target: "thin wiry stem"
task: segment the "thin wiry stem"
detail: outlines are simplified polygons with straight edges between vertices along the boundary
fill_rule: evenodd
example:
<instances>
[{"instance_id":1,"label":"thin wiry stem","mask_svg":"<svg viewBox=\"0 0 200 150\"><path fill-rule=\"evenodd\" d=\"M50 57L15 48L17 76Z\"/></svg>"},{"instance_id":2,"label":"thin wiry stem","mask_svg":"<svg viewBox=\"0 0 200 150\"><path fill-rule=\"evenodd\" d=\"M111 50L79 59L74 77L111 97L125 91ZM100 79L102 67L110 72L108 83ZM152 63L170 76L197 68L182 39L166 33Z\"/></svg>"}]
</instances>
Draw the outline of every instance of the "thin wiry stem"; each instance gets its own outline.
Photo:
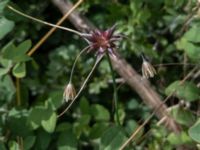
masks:
<instances>
[{"instance_id":1,"label":"thin wiry stem","mask_svg":"<svg viewBox=\"0 0 200 150\"><path fill-rule=\"evenodd\" d=\"M141 130L150 120L161 106L165 103L166 103L167 100L172 96L173 96L177 89L174 90L174 91L169 94L159 106L155 109L154 110L150 116L144 121L142 125L139 126L125 142L120 148L119 150L123 150L134 138ZM180 84L180 85L184 83L193 73L198 67L195 67L187 74L188 75L184 77L184 80L183 78L179 84Z\"/></svg>"},{"instance_id":2,"label":"thin wiry stem","mask_svg":"<svg viewBox=\"0 0 200 150\"><path fill-rule=\"evenodd\" d=\"M110 57L107 51L106 55L107 53L107 57L109 64L109 66L111 71L113 83L113 91L114 89L113 95L115 110L116 116L117 124L120 125L120 122L118 108L118 101L117 88L115 79L114 72L111 61Z\"/></svg>"},{"instance_id":3,"label":"thin wiry stem","mask_svg":"<svg viewBox=\"0 0 200 150\"><path fill-rule=\"evenodd\" d=\"M189 63L162 63L160 64L152 64L152 66L156 67L167 66L165 67L170 66L181 66L185 65L190 66L199 66L199 64ZM141 72L141 68L140 70L138 70L136 71Z\"/></svg>"},{"instance_id":4,"label":"thin wiry stem","mask_svg":"<svg viewBox=\"0 0 200 150\"><path fill-rule=\"evenodd\" d=\"M84 35L82 34L84 33L81 33L75 30L65 27L53 24L39 19L32 16L26 14L16 9L9 5L7 7L11 10L18 14L27 18L43 24L53 27L68 31L76 34L80 36Z\"/></svg>"},{"instance_id":5,"label":"thin wiry stem","mask_svg":"<svg viewBox=\"0 0 200 150\"><path fill-rule=\"evenodd\" d=\"M183 66L181 65L195 66L199 64L189 63L160 63L162 64L158 64L152 65L156 67L163 66Z\"/></svg>"},{"instance_id":6,"label":"thin wiry stem","mask_svg":"<svg viewBox=\"0 0 200 150\"><path fill-rule=\"evenodd\" d=\"M52 33L53 35L54 30L55 32L57 28L55 26L53 27L39 40L28 53L28 56L30 56L44 43L48 38ZM80 0L76 2L71 8L67 13L66 11L66 14L60 19L59 20L56 24L56 26L57 26L61 25L70 14L84 1L82 0ZM83 35L85 35L84 32Z\"/></svg>"},{"instance_id":7,"label":"thin wiry stem","mask_svg":"<svg viewBox=\"0 0 200 150\"><path fill-rule=\"evenodd\" d=\"M92 74L95 69L103 57L103 55L99 57L98 57L92 69L85 80L81 87L79 91L75 97L63 112L62 112L57 116L58 118L62 116L65 112L67 112L72 105L79 96L85 86Z\"/></svg>"},{"instance_id":8,"label":"thin wiry stem","mask_svg":"<svg viewBox=\"0 0 200 150\"><path fill-rule=\"evenodd\" d=\"M46 22L44 23L44 21L38 19L31 16L25 14L15 9L11 6L8 5L8 8L16 13L17 13L25 17L36 21L53 27L53 28L46 33L32 49L28 52L28 56L30 56L41 46L54 31L58 28L69 31L70 33L70 31L81 36L86 34L82 33L80 33L74 30L67 28L59 26L72 12L73 11L83 2L83 0L79 0L60 20L56 23L56 25ZM18 78L16 78L16 90L17 88L16 93L17 105L20 105L21 103L20 86L20 79ZM76 32L73 32L74 31Z\"/></svg>"},{"instance_id":9,"label":"thin wiry stem","mask_svg":"<svg viewBox=\"0 0 200 150\"><path fill-rule=\"evenodd\" d=\"M76 58L73 64L72 70L71 70L69 82L71 83L74 71L75 67L76 64L80 56L87 50L89 50L87 49L91 47L89 46L86 47L82 50L81 51Z\"/></svg>"}]
</instances>

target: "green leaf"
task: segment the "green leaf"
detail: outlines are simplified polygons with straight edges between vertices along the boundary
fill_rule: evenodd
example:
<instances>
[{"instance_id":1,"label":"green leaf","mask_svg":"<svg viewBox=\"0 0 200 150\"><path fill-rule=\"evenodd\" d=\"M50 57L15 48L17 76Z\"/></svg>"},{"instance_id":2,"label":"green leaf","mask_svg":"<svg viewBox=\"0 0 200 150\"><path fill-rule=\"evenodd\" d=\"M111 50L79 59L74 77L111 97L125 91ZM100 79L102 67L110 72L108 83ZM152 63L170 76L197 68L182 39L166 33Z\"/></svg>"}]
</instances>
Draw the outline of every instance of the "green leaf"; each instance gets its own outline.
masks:
<instances>
[{"instance_id":1,"label":"green leaf","mask_svg":"<svg viewBox=\"0 0 200 150\"><path fill-rule=\"evenodd\" d=\"M170 133L167 138L167 140L170 144L175 145L180 145L189 143L193 143L192 142L191 138L186 134L188 133L182 132L181 133L177 135L178 134L172 133Z\"/></svg>"},{"instance_id":2,"label":"green leaf","mask_svg":"<svg viewBox=\"0 0 200 150\"><path fill-rule=\"evenodd\" d=\"M195 43L200 42L200 28L197 26L192 26L184 35L184 39L185 37L188 41L193 42Z\"/></svg>"},{"instance_id":3,"label":"green leaf","mask_svg":"<svg viewBox=\"0 0 200 150\"><path fill-rule=\"evenodd\" d=\"M66 131L70 129L71 131L72 127L72 124L66 122L64 123L59 124L56 128L56 132L61 132Z\"/></svg>"},{"instance_id":4,"label":"green leaf","mask_svg":"<svg viewBox=\"0 0 200 150\"><path fill-rule=\"evenodd\" d=\"M101 90L102 89L107 87L108 86L106 82L108 81L104 79L106 78L103 79L105 80L101 79L103 80L98 80L96 77L93 82L89 84L89 93L94 94L99 94Z\"/></svg>"},{"instance_id":5,"label":"green leaf","mask_svg":"<svg viewBox=\"0 0 200 150\"><path fill-rule=\"evenodd\" d=\"M131 99L127 104L127 109L133 110L131 109L137 109L139 106L139 104L136 99Z\"/></svg>"},{"instance_id":6,"label":"green leaf","mask_svg":"<svg viewBox=\"0 0 200 150\"><path fill-rule=\"evenodd\" d=\"M93 125L91 130L90 133L90 138L92 139L96 139L101 137L103 133L107 128L108 127L108 123L97 123Z\"/></svg>"},{"instance_id":7,"label":"green leaf","mask_svg":"<svg viewBox=\"0 0 200 150\"><path fill-rule=\"evenodd\" d=\"M119 115L119 120L122 125L124 121L126 115L124 110L121 106L121 108L117 108L119 109L117 110ZM114 119L117 123L117 115L115 112L114 117Z\"/></svg>"},{"instance_id":8,"label":"green leaf","mask_svg":"<svg viewBox=\"0 0 200 150\"><path fill-rule=\"evenodd\" d=\"M36 137L34 136L28 136L24 139L23 143L24 147L25 150L28 150L32 148L36 140Z\"/></svg>"},{"instance_id":9,"label":"green leaf","mask_svg":"<svg viewBox=\"0 0 200 150\"><path fill-rule=\"evenodd\" d=\"M49 94L50 99L49 97L48 101L50 105L51 103L51 106L54 111L58 109L62 104L63 95L63 91L58 90L56 91L57 90L54 91L50 93Z\"/></svg>"},{"instance_id":10,"label":"green leaf","mask_svg":"<svg viewBox=\"0 0 200 150\"><path fill-rule=\"evenodd\" d=\"M7 150L5 144L4 143L0 141L0 149L3 150Z\"/></svg>"},{"instance_id":11,"label":"green leaf","mask_svg":"<svg viewBox=\"0 0 200 150\"><path fill-rule=\"evenodd\" d=\"M43 130L41 127L38 131L37 129L36 136L36 141L34 145L35 146L35 150L47 150L50 142L51 140L51 135Z\"/></svg>"},{"instance_id":12,"label":"green leaf","mask_svg":"<svg viewBox=\"0 0 200 150\"><path fill-rule=\"evenodd\" d=\"M24 62L20 63L17 63L14 67L12 71L12 72L15 77L22 78L26 76L26 67Z\"/></svg>"},{"instance_id":13,"label":"green leaf","mask_svg":"<svg viewBox=\"0 0 200 150\"><path fill-rule=\"evenodd\" d=\"M9 69L5 68L0 68L0 76L7 74L9 71Z\"/></svg>"},{"instance_id":14,"label":"green leaf","mask_svg":"<svg viewBox=\"0 0 200 150\"><path fill-rule=\"evenodd\" d=\"M195 117L192 112L188 110L178 106L178 108L176 105L174 108L173 106L170 110L170 114L174 117L172 118L176 118L176 120L178 123L189 127L190 126L194 123L195 119Z\"/></svg>"},{"instance_id":15,"label":"green leaf","mask_svg":"<svg viewBox=\"0 0 200 150\"><path fill-rule=\"evenodd\" d=\"M10 76L11 75L7 75L3 76L0 76L0 92L1 96L0 97L0 101L4 101L9 102L11 101L16 91L15 88L15 86Z\"/></svg>"},{"instance_id":16,"label":"green leaf","mask_svg":"<svg viewBox=\"0 0 200 150\"><path fill-rule=\"evenodd\" d=\"M184 50L185 52L191 60L196 61L198 61L200 58L199 47L197 43L196 44L193 42L200 42L200 38L199 38L200 36L196 37L197 35L192 33L192 34L185 36L184 36L179 40L176 42L176 45L177 49ZM196 38L198 39L195 39Z\"/></svg>"},{"instance_id":17,"label":"green leaf","mask_svg":"<svg viewBox=\"0 0 200 150\"><path fill-rule=\"evenodd\" d=\"M87 114L86 114L84 115L83 115L79 118L77 120L73 125L73 127L75 131L76 136L78 137L83 133L84 133L88 134L89 130L89 125L91 118L91 116Z\"/></svg>"},{"instance_id":18,"label":"green leaf","mask_svg":"<svg viewBox=\"0 0 200 150\"><path fill-rule=\"evenodd\" d=\"M33 108L30 112L28 120L33 129L37 129L41 124L41 120L43 119L43 116L45 112L45 108L43 107L38 106L38 107Z\"/></svg>"},{"instance_id":19,"label":"green leaf","mask_svg":"<svg viewBox=\"0 0 200 150\"><path fill-rule=\"evenodd\" d=\"M9 20L4 17L0 17L0 30L1 28L0 33L0 40L12 30L14 26L14 22ZM1 7L0 10L1 12Z\"/></svg>"},{"instance_id":20,"label":"green leaf","mask_svg":"<svg viewBox=\"0 0 200 150\"><path fill-rule=\"evenodd\" d=\"M191 138L197 142L200 143L200 119L198 119L196 123L191 127L190 127L189 131L188 131Z\"/></svg>"},{"instance_id":21,"label":"green leaf","mask_svg":"<svg viewBox=\"0 0 200 150\"><path fill-rule=\"evenodd\" d=\"M57 117L56 113L52 113L50 117L51 118L49 118L46 120L42 120L41 123L43 127L47 132L52 133L54 131L56 124Z\"/></svg>"},{"instance_id":22,"label":"green leaf","mask_svg":"<svg viewBox=\"0 0 200 150\"><path fill-rule=\"evenodd\" d=\"M45 129L44 130L50 133L52 133L54 130L56 125L57 117L56 113L50 108L43 107L41 106L36 106L38 107L33 108L30 113L29 118L29 120L28 120L33 129L37 129L40 125L41 126Z\"/></svg>"},{"instance_id":23,"label":"green leaf","mask_svg":"<svg viewBox=\"0 0 200 150\"><path fill-rule=\"evenodd\" d=\"M4 46L2 50L3 54L3 58L9 59L13 59L14 58L16 54L14 52L16 48L16 47L13 43L13 41L10 42Z\"/></svg>"},{"instance_id":24,"label":"green leaf","mask_svg":"<svg viewBox=\"0 0 200 150\"><path fill-rule=\"evenodd\" d=\"M27 123L27 117L28 111L24 109L22 110L18 110L15 108L14 108L10 110L8 115L7 118L7 129L8 127L11 132L12 132L13 136L15 135L24 137L25 136L29 135L31 132L30 126Z\"/></svg>"},{"instance_id":25,"label":"green leaf","mask_svg":"<svg viewBox=\"0 0 200 150\"><path fill-rule=\"evenodd\" d=\"M7 59L12 60L12 61L17 63L18 62L22 62L31 60L31 56L30 58L26 53L30 48L31 46L31 42L30 40L26 40L17 47L14 45L12 41L10 42L5 46L4 47L2 51L3 51L3 57Z\"/></svg>"},{"instance_id":26,"label":"green leaf","mask_svg":"<svg viewBox=\"0 0 200 150\"><path fill-rule=\"evenodd\" d=\"M90 112L90 108L88 100L86 98L82 98L80 102L80 108L82 113L85 114L89 114Z\"/></svg>"},{"instance_id":27,"label":"green leaf","mask_svg":"<svg viewBox=\"0 0 200 150\"><path fill-rule=\"evenodd\" d=\"M17 54L17 56L16 54L12 60L17 63L19 62L23 62L31 60L32 58L25 54L23 55L24 54L21 55Z\"/></svg>"},{"instance_id":28,"label":"green leaf","mask_svg":"<svg viewBox=\"0 0 200 150\"><path fill-rule=\"evenodd\" d=\"M91 117L92 116L85 114L87 115L83 115L76 121L80 124L85 125L89 124Z\"/></svg>"},{"instance_id":29,"label":"green leaf","mask_svg":"<svg viewBox=\"0 0 200 150\"><path fill-rule=\"evenodd\" d=\"M181 84L180 83L182 82L178 81L176 81L172 83L166 88L165 92L167 96L168 95L169 95L173 93L174 92L177 97L181 99L183 99L187 101L194 101L198 99L199 99L199 95L200 93L199 88L197 88L195 84L192 83L187 81Z\"/></svg>"},{"instance_id":30,"label":"green leaf","mask_svg":"<svg viewBox=\"0 0 200 150\"><path fill-rule=\"evenodd\" d=\"M18 46L16 50L17 50L18 55L21 55L26 54L31 47L32 43L31 44L31 40L26 40L19 45Z\"/></svg>"},{"instance_id":31,"label":"green leaf","mask_svg":"<svg viewBox=\"0 0 200 150\"><path fill-rule=\"evenodd\" d=\"M1 0L0 3L0 13L4 12L3 11L3 10L9 1L10 0Z\"/></svg>"},{"instance_id":32,"label":"green leaf","mask_svg":"<svg viewBox=\"0 0 200 150\"><path fill-rule=\"evenodd\" d=\"M12 66L12 62L9 60L5 59L0 56L0 65L3 67L0 67L0 76L7 74L10 70L10 69Z\"/></svg>"},{"instance_id":33,"label":"green leaf","mask_svg":"<svg viewBox=\"0 0 200 150\"><path fill-rule=\"evenodd\" d=\"M198 61L200 59L199 46L197 46L194 44L188 42L185 46L185 49L184 49L189 58L194 61Z\"/></svg>"},{"instance_id":34,"label":"green leaf","mask_svg":"<svg viewBox=\"0 0 200 150\"><path fill-rule=\"evenodd\" d=\"M110 115L108 110L103 106L98 104L95 104L91 106L90 109L92 116L96 119L94 120L101 121L103 120L106 121L110 120Z\"/></svg>"},{"instance_id":35,"label":"green leaf","mask_svg":"<svg viewBox=\"0 0 200 150\"><path fill-rule=\"evenodd\" d=\"M135 120L128 120L126 123L125 130L126 128L127 134L128 132L130 137L132 132L133 133L136 129L137 129L139 125L138 124ZM144 129L143 127L136 136L135 138L135 142L136 141L143 135Z\"/></svg>"},{"instance_id":36,"label":"green leaf","mask_svg":"<svg viewBox=\"0 0 200 150\"><path fill-rule=\"evenodd\" d=\"M18 143L14 141L10 141L9 144L9 150L20 150L20 147Z\"/></svg>"},{"instance_id":37,"label":"green leaf","mask_svg":"<svg viewBox=\"0 0 200 150\"><path fill-rule=\"evenodd\" d=\"M115 126L111 127L105 131L101 138L100 143L100 150L115 150L119 149L126 140L127 138L124 133L122 129L121 128L121 127L120 127Z\"/></svg>"},{"instance_id":38,"label":"green leaf","mask_svg":"<svg viewBox=\"0 0 200 150\"><path fill-rule=\"evenodd\" d=\"M76 138L72 131L73 130L68 130L68 131L61 133L58 139L58 143L57 144L58 150L77 150L77 143L78 143Z\"/></svg>"}]
</instances>

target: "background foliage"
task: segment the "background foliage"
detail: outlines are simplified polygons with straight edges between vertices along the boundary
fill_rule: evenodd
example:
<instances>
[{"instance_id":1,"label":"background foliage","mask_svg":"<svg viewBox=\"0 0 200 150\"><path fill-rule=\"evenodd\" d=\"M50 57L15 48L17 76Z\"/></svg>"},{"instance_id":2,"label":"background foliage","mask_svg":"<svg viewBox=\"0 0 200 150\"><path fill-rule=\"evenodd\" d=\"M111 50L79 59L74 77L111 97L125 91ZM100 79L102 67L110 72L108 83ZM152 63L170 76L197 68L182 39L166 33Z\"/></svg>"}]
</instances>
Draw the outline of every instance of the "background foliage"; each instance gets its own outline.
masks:
<instances>
[{"instance_id":1,"label":"background foliage","mask_svg":"<svg viewBox=\"0 0 200 150\"><path fill-rule=\"evenodd\" d=\"M54 23L61 17L61 14L55 6L49 1L30 0L28 1L16 1L0 0L0 106L0 149L23 149L35 149L39 150L48 149L70 150L81 149L91 149L114 150L119 148L123 143L138 126L145 119L150 115L151 111L147 106L143 104L141 98L125 84L121 85L118 91L119 101L119 110L121 126L117 126L114 121L112 97L113 90L110 81L111 75L107 60L103 60L96 70L87 86L77 102L73 106L63 117L57 119L56 115L63 110L66 106L62 99L63 90L68 81L71 68L75 58L82 48L86 46L85 42L77 36L70 33L57 30L38 50L31 58L27 53L30 49L50 28L28 20L10 11L6 6L8 3L32 16ZM198 6L196 0L156 0L152 1L144 0L112 0L108 1L102 0L94 0L92 1L86 1L79 7L79 11L86 16L101 29L105 29L111 26L115 23L118 23L118 31L129 37L132 41L123 40L119 46L119 51L134 68L141 72L141 62L140 55L142 51L152 60L153 64L178 63L187 63L184 65L172 65L168 66L162 65L157 65L158 76L151 80L154 87L163 98L176 89L177 91L167 104L170 108L170 113L181 126L183 131L180 135L176 135L167 131L163 126L157 126L158 119L154 118L147 125L137 136L137 138L127 149L136 149L138 150L146 148L150 150L161 149L170 150L181 144L186 144L192 149L197 149L200 142L199 96L200 96L198 72L191 77L188 81L179 86L180 81L194 66L198 66L200 58L200 44L199 10L193 12L194 8ZM80 87L91 68L94 61L94 54L87 54L82 57L76 67L73 79L75 87ZM70 23L66 21L63 26L73 27ZM190 14L193 14L188 21L187 19Z\"/></svg>"}]
</instances>

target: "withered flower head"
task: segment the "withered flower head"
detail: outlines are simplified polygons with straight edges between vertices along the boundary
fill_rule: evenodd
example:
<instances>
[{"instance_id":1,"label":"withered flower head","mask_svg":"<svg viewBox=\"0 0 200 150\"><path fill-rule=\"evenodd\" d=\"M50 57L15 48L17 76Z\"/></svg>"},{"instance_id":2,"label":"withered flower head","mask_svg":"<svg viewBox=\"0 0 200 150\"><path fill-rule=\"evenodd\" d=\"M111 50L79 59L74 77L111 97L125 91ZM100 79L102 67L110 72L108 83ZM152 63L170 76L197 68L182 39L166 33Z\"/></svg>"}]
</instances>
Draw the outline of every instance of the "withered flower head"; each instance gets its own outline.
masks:
<instances>
[{"instance_id":1,"label":"withered flower head","mask_svg":"<svg viewBox=\"0 0 200 150\"><path fill-rule=\"evenodd\" d=\"M155 68L149 63L151 62L148 62L142 55L143 60L142 69L142 74L144 78L150 78L154 77L155 73L156 75L156 71Z\"/></svg>"},{"instance_id":2,"label":"withered flower head","mask_svg":"<svg viewBox=\"0 0 200 150\"><path fill-rule=\"evenodd\" d=\"M92 51L96 51L97 56L104 54L106 52L107 52L112 56L116 57L116 52L115 54L116 46L116 42L121 40L122 35L116 34L114 33L116 28L116 25L113 25L113 26L105 31L97 30L92 31L92 33L84 35L83 36L89 44L90 45L88 51L88 52Z\"/></svg>"},{"instance_id":3,"label":"withered flower head","mask_svg":"<svg viewBox=\"0 0 200 150\"><path fill-rule=\"evenodd\" d=\"M69 100L73 100L75 98L76 94L75 88L74 87L72 83L68 83L66 87L65 88L63 95L63 98L67 103Z\"/></svg>"}]
</instances>

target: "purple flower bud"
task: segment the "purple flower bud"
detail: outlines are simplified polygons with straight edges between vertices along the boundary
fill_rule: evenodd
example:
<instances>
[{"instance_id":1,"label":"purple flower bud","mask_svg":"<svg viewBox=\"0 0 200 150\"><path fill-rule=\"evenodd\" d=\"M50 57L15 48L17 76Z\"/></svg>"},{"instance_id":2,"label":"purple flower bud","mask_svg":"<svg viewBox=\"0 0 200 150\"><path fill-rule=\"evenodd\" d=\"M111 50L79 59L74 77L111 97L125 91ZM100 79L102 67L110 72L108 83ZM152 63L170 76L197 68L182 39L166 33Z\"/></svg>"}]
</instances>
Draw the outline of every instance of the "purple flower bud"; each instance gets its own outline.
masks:
<instances>
[{"instance_id":1,"label":"purple flower bud","mask_svg":"<svg viewBox=\"0 0 200 150\"><path fill-rule=\"evenodd\" d=\"M116 57L115 50L117 48L115 43L121 40L121 35L117 34L115 34L116 25L113 25L113 26L105 31L98 30L94 30L92 33L81 36L89 43L90 47L88 50L88 52L92 51L96 51L97 57L98 55L102 55L106 52L112 56Z\"/></svg>"}]
</instances>

